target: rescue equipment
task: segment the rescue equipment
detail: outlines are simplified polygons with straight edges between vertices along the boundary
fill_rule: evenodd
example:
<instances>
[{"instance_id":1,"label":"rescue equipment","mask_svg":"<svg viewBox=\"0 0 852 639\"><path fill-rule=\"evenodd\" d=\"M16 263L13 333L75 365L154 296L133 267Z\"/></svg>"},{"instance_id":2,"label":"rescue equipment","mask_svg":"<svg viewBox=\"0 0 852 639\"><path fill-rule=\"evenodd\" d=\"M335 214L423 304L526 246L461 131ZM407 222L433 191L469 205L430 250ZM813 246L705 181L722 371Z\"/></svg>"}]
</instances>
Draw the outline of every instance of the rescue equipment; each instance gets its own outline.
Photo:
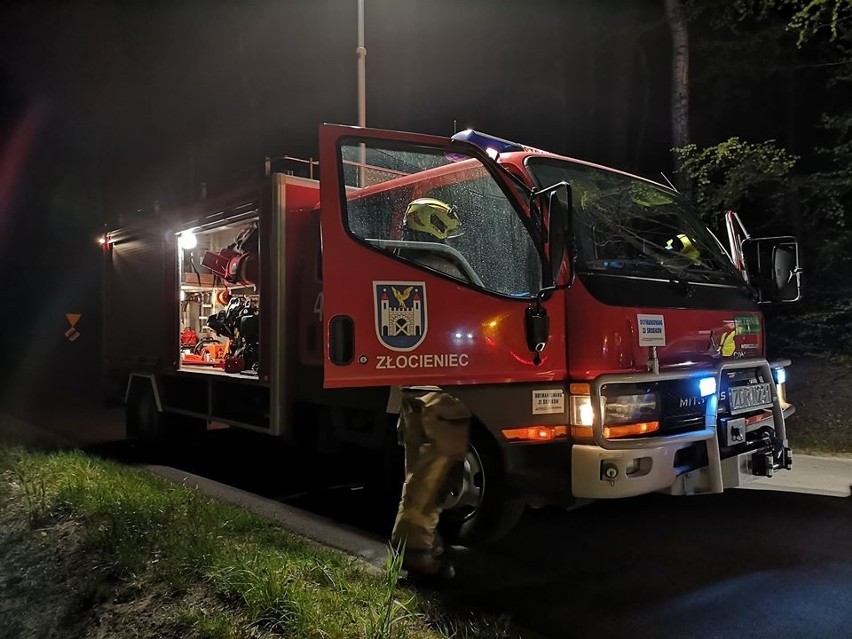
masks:
<instances>
[{"instance_id":1,"label":"rescue equipment","mask_svg":"<svg viewBox=\"0 0 852 639\"><path fill-rule=\"evenodd\" d=\"M207 318L207 325L219 335L229 339L229 345L223 358L226 372L239 372L252 369L256 366L259 360L259 310L255 303L247 296L232 296L225 309Z\"/></svg>"},{"instance_id":2,"label":"rescue equipment","mask_svg":"<svg viewBox=\"0 0 852 639\"><path fill-rule=\"evenodd\" d=\"M218 254L206 250L201 265L231 284L256 285L259 279L258 264L258 227L256 221L253 224L240 233L235 242L224 248Z\"/></svg>"}]
</instances>

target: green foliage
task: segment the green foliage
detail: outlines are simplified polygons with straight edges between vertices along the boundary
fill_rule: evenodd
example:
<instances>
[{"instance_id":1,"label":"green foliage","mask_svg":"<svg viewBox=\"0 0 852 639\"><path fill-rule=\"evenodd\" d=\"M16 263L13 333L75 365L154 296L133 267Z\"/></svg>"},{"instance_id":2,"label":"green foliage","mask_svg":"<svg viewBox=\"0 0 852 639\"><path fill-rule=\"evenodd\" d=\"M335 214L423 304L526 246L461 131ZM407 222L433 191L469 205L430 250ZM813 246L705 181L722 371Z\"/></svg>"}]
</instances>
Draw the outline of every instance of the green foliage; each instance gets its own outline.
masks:
<instances>
[{"instance_id":1,"label":"green foliage","mask_svg":"<svg viewBox=\"0 0 852 639\"><path fill-rule=\"evenodd\" d=\"M192 610L183 614L180 620L181 624L192 629L199 639L240 639L244 636L243 629L234 616L220 612Z\"/></svg>"},{"instance_id":2,"label":"green foliage","mask_svg":"<svg viewBox=\"0 0 852 639\"><path fill-rule=\"evenodd\" d=\"M403 622L408 618L414 616L408 609L414 599L410 597L404 602L396 598L398 582L402 566L404 547L394 547L389 545L386 559L384 579L384 590L382 604L368 620L365 632L367 639L390 639L401 636L399 629Z\"/></svg>"},{"instance_id":3,"label":"green foliage","mask_svg":"<svg viewBox=\"0 0 852 639\"><path fill-rule=\"evenodd\" d=\"M787 23L787 28L797 35L799 45L820 34L827 33L829 40L835 41L842 37L844 29L852 11L852 0L733 0L721 3L716 0L684 0L691 19L705 17L709 14L716 27L736 28L738 24L748 20L765 20L774 15L783 16Z\"/></svg>"},{"instance_id":4,"label":"green foliage","mask_svg":"<svg viewBox=\"0 0 852 639\"><path fill-rule=\"evenodd\" d=\"M789 28L798 33L800 45L808 39L826 31L830 34L828 39L835 41L844 34L843 29L848 27L848 22L852 13L852 1L848 0L776 0L767 4L791 6L796 10L789 22Z\"/></svg>"},{"instance_id":5,"label":"green foliage","mask_svg":"<svg viewBox=\"0 0 852 639\"><path fill-rule=\"evenodd\" d=\"M784 200L790 190L789 176L798 159L772 141L757 143L748 142L733 137L721 143L702 149L693 143L674 150L684 171L692 182L693 196L701 214L708 220L721 211L732 209L746 213L751 210L765 214L770 211L774 217L779 215L783 209Z\"/></svg>"},{"instance_id":6,"label":"green foliage","mask_svg":"<svg viewBox=\"0 0 852 639\"><path fill-rule=\"evenodd\" d=\"M12 477L13 484L12 489L17 488L22 496L25 510L32 525L36 525L45 518L48 513L47 489L44 479L39 471L37 460L35 460L21 448L2 448L0 452L0 469Z\"/></svg>"}]
</instances>

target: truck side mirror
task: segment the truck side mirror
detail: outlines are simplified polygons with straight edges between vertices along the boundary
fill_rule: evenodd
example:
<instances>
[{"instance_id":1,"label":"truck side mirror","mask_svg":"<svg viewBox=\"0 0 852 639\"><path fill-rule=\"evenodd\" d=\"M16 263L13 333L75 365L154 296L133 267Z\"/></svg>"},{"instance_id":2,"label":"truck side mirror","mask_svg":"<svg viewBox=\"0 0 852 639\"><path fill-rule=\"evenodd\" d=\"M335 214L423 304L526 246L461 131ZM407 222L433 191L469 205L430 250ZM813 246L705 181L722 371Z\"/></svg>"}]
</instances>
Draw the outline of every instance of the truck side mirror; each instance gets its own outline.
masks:
<instances>
[{"instance_id":1,"label":"truck side mirror","mask_svg":"<svg viewBox=\"0 0 852 639\"><path fill-rule=\"evenodd\" d=\"M550 283L555 284L557 280L566 254L566 250L571 237L571 216L570 212L571 200L571 193L570 186L566 183L561 183L549 196L549 225L548 229L549 269Z\"/></svg>"},{"instance_id":2,"label":"truck side mirror","mask_svg":"<svg viewBox=\"0 0 852 639\"><path fill-rule=\"evenodd\" d=\"M742 253L748 273L750 284L758 291L759 303L790 302L798 301L801 296L801 288L798 245L796 239L790 236L751 238L743 240L741 244Z\"/></svg>"}]
</instances>

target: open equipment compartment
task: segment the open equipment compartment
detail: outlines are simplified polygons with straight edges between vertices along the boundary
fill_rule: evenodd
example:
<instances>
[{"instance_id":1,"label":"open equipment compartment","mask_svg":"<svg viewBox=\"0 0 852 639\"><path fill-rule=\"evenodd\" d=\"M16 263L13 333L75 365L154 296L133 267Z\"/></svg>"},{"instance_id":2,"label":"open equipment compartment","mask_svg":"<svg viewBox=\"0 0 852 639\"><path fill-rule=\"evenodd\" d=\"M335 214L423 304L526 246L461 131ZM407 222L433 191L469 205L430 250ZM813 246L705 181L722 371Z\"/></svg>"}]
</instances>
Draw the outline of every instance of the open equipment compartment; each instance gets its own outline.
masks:
<instances>
[{"instance_id":1,"label":"open equipment compartment","mask_svg":"<svg viewBox=\"0 0 852 639\"><path fill-rule=\"evenodd\" d=\"M178 280L178 370L257 377L260 365L260 331L261 295L259 259L259 215L253 211L177 232L175 244Z\"/></svg>"}]
</instances>

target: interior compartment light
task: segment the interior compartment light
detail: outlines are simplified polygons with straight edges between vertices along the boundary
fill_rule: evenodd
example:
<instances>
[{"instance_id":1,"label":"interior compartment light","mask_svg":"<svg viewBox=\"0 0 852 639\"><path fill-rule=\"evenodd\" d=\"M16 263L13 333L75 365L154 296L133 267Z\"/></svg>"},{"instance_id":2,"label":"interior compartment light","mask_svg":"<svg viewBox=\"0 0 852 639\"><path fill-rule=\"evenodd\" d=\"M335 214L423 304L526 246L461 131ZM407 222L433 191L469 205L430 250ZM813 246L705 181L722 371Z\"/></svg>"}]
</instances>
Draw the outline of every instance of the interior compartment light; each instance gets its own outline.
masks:
<instances>
[{"instance_id":1,"label":"interior compartment light","mask_svg":"<svg viewBox=\"0 0 852 639\"><path fill-rule=\"evenodd\" d=\"M716 377L707 377L699 380L699 389L701 397L706 397L715 394L717 389Z\"/></svg>"},{"instance_id":2,"label":"interior compartment light","mask_svg":"<svg viewBox=\"0 0 852 639\"><path fill-rule=\"evenodd\" d=\"M507 440L524 441L549 441L559 438L563 438L567 436L567 426L563 425L539 425L526 427L510 429L505 429L501 432Z\"/></svg>"},{"instance_id":3,"label":"interior compartment light","mask_svg":"<svg viewBox=\"0 0 852 639\"><path fill-rule=\"evenodd\" d=\"M178 239L179 247L184 250L189 250L194 249L197 245L197 238L195 234L191 231L186 231L178 235Z\"/></svg>"},{"instance_id":4,"label":"interior compartment light","mask_svg":"<svg viewBox=\"0 0 852 639\"><path fill-rule=\"evenodd\" d=\"M778 385L785 384L786 382L786 368L776 368L774 370L775 376L775 380Z\"/></svg>"},{"instance_id":5,"label":"interior compartment light","mask_svg":"<svg viewBox=\"0 0 852 639\"><path fill-rule=\"evenodd\" d=\"M605 426L603 430L604 437L608 439L644 435L659 430L659 421L653 421L651 422L643 422L611 426Z\"/></svg>"}]
</instances>

